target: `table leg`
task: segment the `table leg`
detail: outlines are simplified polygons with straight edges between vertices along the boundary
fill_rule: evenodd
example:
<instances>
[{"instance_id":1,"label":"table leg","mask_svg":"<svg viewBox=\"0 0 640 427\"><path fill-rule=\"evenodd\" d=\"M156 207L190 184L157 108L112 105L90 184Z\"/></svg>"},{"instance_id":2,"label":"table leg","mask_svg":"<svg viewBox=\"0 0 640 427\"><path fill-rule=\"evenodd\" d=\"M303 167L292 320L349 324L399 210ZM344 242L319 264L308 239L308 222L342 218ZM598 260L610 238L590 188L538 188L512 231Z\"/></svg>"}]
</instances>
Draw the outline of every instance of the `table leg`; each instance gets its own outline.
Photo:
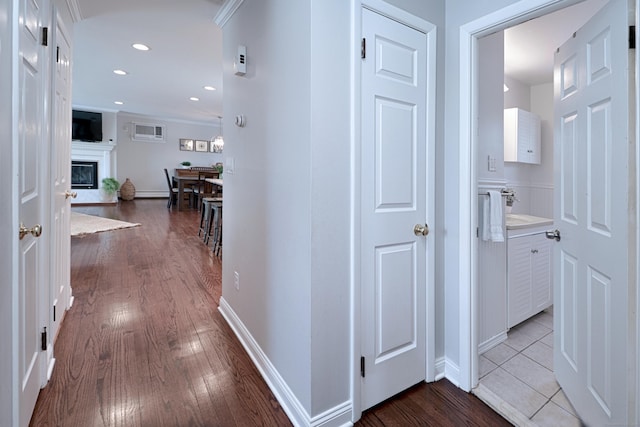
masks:
<instances>
[{"instance_id":1,"label":"table leg","mask_svg":"<svg viewBox=\"0 0 640 427\"><path fill-rule=\"evenodd\" d=\"M178 210L182 210L183 201L184 197L184 180L180 179L178 183L178 202L177 204Z\"/></svg>"}]
</instances>

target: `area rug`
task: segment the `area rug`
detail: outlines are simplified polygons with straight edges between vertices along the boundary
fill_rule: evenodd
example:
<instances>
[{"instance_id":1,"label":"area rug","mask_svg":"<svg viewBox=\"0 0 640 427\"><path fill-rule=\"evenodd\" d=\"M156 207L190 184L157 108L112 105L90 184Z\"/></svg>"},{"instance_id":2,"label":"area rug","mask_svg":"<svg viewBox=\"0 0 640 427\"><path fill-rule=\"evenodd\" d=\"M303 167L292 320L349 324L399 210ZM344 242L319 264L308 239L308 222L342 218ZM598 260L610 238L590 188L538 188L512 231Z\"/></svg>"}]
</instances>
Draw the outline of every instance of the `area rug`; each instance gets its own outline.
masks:
<instances>
[{"instance_id":1,"label":"area rug","mask_svg":"<svg viewBox=\"0 0 640 427\"><path fill-rule=\"evenodd\" d=\"M70 222L71 236L83 236L90 234L106 231L128 228L139 226L139 223L132 223L116 220L90 215L75 212L71 211Z\"/></svg>"}]
</instances>

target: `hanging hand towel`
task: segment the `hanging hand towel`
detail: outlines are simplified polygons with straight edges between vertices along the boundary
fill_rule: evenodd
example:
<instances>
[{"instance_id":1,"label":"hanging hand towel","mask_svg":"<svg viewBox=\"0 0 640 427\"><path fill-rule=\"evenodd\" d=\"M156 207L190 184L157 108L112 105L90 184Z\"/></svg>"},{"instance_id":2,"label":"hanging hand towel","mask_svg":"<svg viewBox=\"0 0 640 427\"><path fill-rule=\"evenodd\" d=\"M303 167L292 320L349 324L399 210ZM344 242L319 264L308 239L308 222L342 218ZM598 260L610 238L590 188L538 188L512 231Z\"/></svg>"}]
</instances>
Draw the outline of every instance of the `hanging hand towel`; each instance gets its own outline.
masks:
<instances>
[{"instance_id":1,"label":"hanging hand towel","mask_svg":"<svg viewBox=\"0 0 640 427\"><path fill-rule=\"evenodd\" d=\"M483 197L483 214L481 231L482 230L481 236L484 241L504 242L502 211L502 196L500 192L496 191L489 191L489 197Z\"/></svg>"}]
</instances>

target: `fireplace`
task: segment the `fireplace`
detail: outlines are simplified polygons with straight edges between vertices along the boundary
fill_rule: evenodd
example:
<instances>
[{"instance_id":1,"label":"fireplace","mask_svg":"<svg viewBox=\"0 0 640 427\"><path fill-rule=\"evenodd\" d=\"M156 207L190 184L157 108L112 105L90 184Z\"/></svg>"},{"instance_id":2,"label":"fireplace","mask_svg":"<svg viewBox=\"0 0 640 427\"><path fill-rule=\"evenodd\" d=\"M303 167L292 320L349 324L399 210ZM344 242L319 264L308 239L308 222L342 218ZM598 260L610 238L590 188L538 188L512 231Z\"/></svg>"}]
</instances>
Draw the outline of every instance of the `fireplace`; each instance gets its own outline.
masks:
<instances>
[{"instance_id":1,"label":"fireplace","mask_svg":"<svg viewBox=\"0 0 640 427\"><path fill-rule=\"evenodd\" d=\"M72 160L71 171L71 189L98 189L98 162L94 161L76 161Z\"/></svg>"}]
</instances>

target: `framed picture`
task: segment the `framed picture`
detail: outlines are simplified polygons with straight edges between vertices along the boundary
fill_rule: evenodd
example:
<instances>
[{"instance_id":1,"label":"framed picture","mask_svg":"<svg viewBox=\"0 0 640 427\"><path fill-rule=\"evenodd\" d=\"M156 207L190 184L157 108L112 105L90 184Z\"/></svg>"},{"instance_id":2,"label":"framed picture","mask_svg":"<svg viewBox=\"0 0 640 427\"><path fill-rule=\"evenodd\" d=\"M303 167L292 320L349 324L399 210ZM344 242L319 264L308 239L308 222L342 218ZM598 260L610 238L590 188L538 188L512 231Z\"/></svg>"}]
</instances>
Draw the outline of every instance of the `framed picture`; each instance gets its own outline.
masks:
<instances>
[{"instance_id":1,"label":"framed picture","mask_svg":"<svg viewBox=\"0 0 640 427\"><path fill-rule=\"evenodd\" d=\"M190 139L180 139L179 141L180 145L179 147L181 151L194 151L194 140Z\"/></svg>"},{"instance_id":2,"label":"framed picture","mask_svg":"<svg viewBox=\"0 0 640 427\"><path fill-rule=\"evenodd\" d=\"M195 151L200 152L207 152L208 150L208 141L204 140L196 140L195 143Z\"/></svg>"}]
</instances>

